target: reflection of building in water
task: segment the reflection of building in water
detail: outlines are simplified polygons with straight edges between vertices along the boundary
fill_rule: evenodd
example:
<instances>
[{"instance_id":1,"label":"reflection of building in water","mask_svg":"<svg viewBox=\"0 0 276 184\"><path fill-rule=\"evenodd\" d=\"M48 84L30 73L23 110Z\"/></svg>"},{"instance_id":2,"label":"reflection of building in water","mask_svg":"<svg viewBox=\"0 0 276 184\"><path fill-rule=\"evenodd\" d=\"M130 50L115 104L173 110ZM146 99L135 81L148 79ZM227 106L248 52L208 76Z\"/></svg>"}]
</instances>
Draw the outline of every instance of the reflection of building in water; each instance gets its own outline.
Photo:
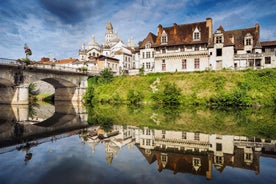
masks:
<instances>
[{"instance_id":1,"label":"reflection of building in water","mask_svg":"<svg viewBox=\"0 0 276 184\"><path fill-rule=\"evenodd\" d=\"M228 166L254 171L257 175L260 171L260 157L263 156L276 158L276 141L272 141L257 139L249 139L243 136L222 135L187 132L181 131L157 130L147 128L139 129L135 127L128 126L126 127L115 125L117 126L113 126L113 131L117 131L120 133L102 140L102 141L105 146L106 158L108 164L111 164L112 160L118 155L121 148L127 145L131 147L135 144L146 159L150 165L156 161L157 161L159 173L164 169L171 170L175 173L187 173L205 176L208 180L212 178L212 165L221 173Z\"/></svg>"},{"instance_id":2,"label":"reflection of building in water","mask_svg":"<svg viewBox=\"0 0 276 184\"><path fill-rule=\"evenodd\" d=\"M94 153L96 145L101 142L105 145L106 160L109 165L112 163L113 158L116 158L120 149L125 146L128 146L128 149L132 150L134 145L134 143L135 133L137 128L135 127L127 126L125 129L123 126L119 125L114 125L113 128L112 132L109 133L114 136L107 137L101 140L99 137L90 137L88 136L85 140L82 136L84 142L88 143L92 148L92 153ZM117 133L113 135L113 132Z\"/></svg>"}]
</instances>

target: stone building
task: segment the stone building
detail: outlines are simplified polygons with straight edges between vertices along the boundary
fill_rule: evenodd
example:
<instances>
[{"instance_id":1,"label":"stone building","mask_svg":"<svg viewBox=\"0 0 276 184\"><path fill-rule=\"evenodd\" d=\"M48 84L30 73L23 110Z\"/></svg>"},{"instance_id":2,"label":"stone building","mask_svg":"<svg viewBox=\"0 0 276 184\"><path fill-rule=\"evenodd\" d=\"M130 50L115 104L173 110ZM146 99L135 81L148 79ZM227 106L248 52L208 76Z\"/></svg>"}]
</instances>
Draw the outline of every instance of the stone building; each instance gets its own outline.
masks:
<instances>
[{"instance_id":1,"label":"stone building","mask_svg":"<svg viewBox=\"0 0 276 184\"><path fill-rule=\"evenodd\" d=\"M85 43L82 44L82 48L79 51L79 61L82 62L86 62L90 63L94 61L97 57L102 56L106 56L110 59L113 58L119 60L118 67L116 66L118 69L118 74L120 74L133 68L132 60L132 56L134 49L135 45L132 38L128 40L128 45L125 45L121 39L119 38L118 33L114 30L112 25L109 21L106 26L105 36L105 40L103 44L100 44L95 41L95 38L93 34L90 42L89 42L86 47Z\"/></svg>"},{"instance_id":2,"label":"stone building","mask_svg":"<svg viewBox=\"0 0 276 184\"><path fill-rule=\"evenodd\" d=\"M170 27L164 27L160 24L158 27L157 35L150 32L139 46L140 54L140 68L144 67L145 72L181 72L196 71L213 70L230 69L241 70L249 68L255 69L270 68L276 68L276 41L271 41L261 42L260 37L260 25L257 24L253 27L227 31L220 25L213 34L213 24L211 18L207 18L205 21L179 25L175 23Z\"/></svg>"},{"instance_id":3,"label":"stone building","mask_svg":"<svg viewBox=\"0 0 276 184\"><path fill-rule=\"evenodd\" d=\"M140 46L140 53L141 61L146 69L149 69L153 72L160 72L191 71L204 70L209 67L208 46L212 38L212 18L208 18L203 22L198 22L194 23L177 25L176 23L170 27L164 27L161 25L158 26L158 31L157 35L152 34L154 33L149 33Z\"/></svg>"}]
</instances>

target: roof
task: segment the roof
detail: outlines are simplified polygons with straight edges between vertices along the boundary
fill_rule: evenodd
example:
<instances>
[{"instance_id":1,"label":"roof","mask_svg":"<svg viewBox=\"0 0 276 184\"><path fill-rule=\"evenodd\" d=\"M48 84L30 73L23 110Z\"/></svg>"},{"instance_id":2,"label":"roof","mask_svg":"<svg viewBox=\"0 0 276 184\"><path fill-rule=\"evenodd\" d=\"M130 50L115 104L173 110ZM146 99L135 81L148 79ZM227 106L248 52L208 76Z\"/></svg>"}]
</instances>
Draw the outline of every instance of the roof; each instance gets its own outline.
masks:
<instances>
[{"instance_id":1,"label":"roof","mask_svg":"<svg viewBox=\"0 0 276 184\"><path fill-rule=\"evenodd\" d=\"M267 41L261 42L261 45L264 47L272 46L276 46L276 40L272 41Z\"/></svg>"},{"instance_id":2,"label":"roof","mask_svg":"<svg viewBox=\"0 0 276 184\"><path fill-rule=\"evenodd\" d=\"M141 48L145 48L145 45L149 42L153 45L156 41L157 36L150 32L151 33L148 33L147 37L144 39L139 47Z\"/></svg>"},{"instance_id":3,"label":"roof","mask_svg":"<svg viewBox=\"0 0 276 184\"><path fill-rule=\"evenodd\" d=\"M246 34L250 33L253 37L253 45L254 47L258 46L259 40L259 35L256 30L256 27L251 27L253 28L248 28L236 30L226 31L224 33L224 44L225 46L234 45L236 50L240 50L244 49L244 39L246 36ZM232 39L234 39L234 43L233 44Z\"/></svg>"},{"instance_id":4,"label":"roof","mask_svg":"<svg viewBox=\"0 0 276 184\"><path fill-rule=\"evenodd\" d=\"M98 59L101 60L108 59L109 60L113 60L119 62L119 59L111 57L105 56L106 55L102 55L98 56Z\"/></svg>"},{"instance_id":5,"label":"roof","mask_svg":"<svg viewBox=\"0 0 276 184\"><path fill-rule=\"evenodd\" d=\"M54 63L59 64L65 64L72 63L77 59L71 58L67 58L69 59L63 59L59 60L56 62Z\"/></svg>"},{"instance_id":6,"label":"roof","mask_svg":"<svg viewBox=\"0 0 276 184\"><path fill-rule=\"evenodd\" d=\"M170 27L162 27L162 25L158 25L158 33L156 37L153 33L149 33L140 46L140 48L146 47L145 46L148 41L152 42L152 47L157 47L162 46L161 41L162 34L164 31L167 35L167 39L168 41L166 45L166 46L183 45L196 44L200 44L204 43L208 44L209 36L209 28L206 21L202 22L199 22L187 24L181 24L179 25L175 23ZM198 29L200 33L200 40L193 40L193 34L196 29Z\"/></svg>"}]
</instances>

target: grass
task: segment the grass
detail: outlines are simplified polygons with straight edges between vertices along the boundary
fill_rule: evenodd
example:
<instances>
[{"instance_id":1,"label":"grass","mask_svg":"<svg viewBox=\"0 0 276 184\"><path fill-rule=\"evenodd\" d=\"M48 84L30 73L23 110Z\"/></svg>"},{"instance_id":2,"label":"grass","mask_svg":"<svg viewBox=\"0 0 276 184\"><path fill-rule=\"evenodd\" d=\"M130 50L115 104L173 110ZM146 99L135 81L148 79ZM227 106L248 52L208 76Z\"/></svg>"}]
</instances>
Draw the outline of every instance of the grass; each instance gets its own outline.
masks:
<instances>
[{"instance_id":1,"label":"grass","mask_svg":"<svg viewBox=\"0 0 276 184\"><path fill-rule=\"evenodd\" d=\"M151 86L158 78L161 82L154 86L160 91L163 90L166 83L174 83L181 91L181 103L186 104L198 104L209 105L211 97L214 100L213 103L223 103L224 100L233 100L236 98L242 98L237 101L249 106L256 104L267 106L275 106L276 102L275 92L276 86L276 69L262 69L264 70L228 71L229 70L215 72L209 71L204 72L168 73L158 73L146 75L126 76L114 77L111 83L95 84L95 80L89 79L89 85L94 87L95 101L100 101L111 102L114 96L119 97L121 103L128 103L127 95L130 89L143 94L144 97L142 101L144 103L152 103L153 101L152 97L154 93ZM244 95L242 96L234 96L236 95Z\"/></svg>"}]
</instances>

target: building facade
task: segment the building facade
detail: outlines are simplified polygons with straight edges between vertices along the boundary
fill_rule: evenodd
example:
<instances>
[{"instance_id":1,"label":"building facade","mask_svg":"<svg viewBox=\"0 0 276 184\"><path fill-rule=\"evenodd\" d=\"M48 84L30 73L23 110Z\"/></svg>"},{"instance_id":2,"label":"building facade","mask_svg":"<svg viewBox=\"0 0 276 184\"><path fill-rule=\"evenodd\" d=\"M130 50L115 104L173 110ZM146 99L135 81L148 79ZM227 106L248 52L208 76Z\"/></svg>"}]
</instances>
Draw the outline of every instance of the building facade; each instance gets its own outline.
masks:
<instances>
[{"instance_id":1,"label":"building facade","mask_svg":"<svg viewBox=\"0 0 276 184\"><path fill-rule=\"evenodd\" d=\"M230 69L241 70L249 68L255 69L270 68L276 68L276 61L275 57L276 53L276 41L260 42L260 25L256 23L255 27L226 31L221 25L213 34L213 25L211 17L204 20L206 21L179 25L175 23L170 27L164 27L160 24L158 27L157 35L150 32L139 46L140 54L140 68L144 67L145 72L185 72L194 71L215 70Z\"/></svg>"}]
</instances>

